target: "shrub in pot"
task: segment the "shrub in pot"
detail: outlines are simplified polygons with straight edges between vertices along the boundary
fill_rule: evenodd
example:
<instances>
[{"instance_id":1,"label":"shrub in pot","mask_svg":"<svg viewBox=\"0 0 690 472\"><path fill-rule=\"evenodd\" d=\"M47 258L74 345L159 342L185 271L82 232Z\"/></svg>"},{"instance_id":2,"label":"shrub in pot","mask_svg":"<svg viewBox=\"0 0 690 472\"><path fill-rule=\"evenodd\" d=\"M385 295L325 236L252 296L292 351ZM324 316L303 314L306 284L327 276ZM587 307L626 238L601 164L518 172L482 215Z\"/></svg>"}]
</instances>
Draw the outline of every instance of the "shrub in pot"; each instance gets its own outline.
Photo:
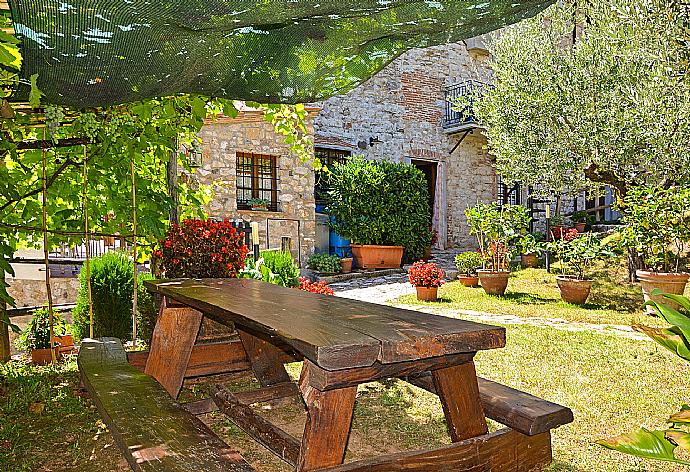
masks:
<instances>
[{"instance_id":1,"label":"shrub in pot","mask_svg":"<svg viewBox=\"0 0 690 472\"><path fill-rule=\"evenodd\" d=\"M31 351L32 364L47 364L52 362L52 351L55 350L56 358L60 359L60 352L56 347L56 342L51 343L50 334L49 313L47 309L40 309L34 313L26 328L24 329L15 343L18 349ZM53 311L53 330L54 340L59 337L63 339L63 343L69 342L66 338L71 338L70 333L70 326L59 313Z\"/></svg>"},{"instance_id":2,"label":"shrub in pot","mask_svg":"<svg viewBox=\"0 0 690 472\"><path fill-rule=\"evenodd\" d=\"M481 267L484 260L482 254L476 251L466 251L455 256L455 264L458 270L458 279L465 287L477 287L479 284L479 279L476 271Z\"/></svg>"},{"instance_id":3,"label":"shrub in pot","mask_svg":"<svg viewBox=\"0 0 690 472\"><path fill-rule=\"evenodd\" d=\"M585 210L580 210L573 213L571 217L575 229L580 233L585 232L587 227L595 222L595 216Z\"/></svg>"},{"instance_id":4,"label":"shrub in pot","mask_svg":"<svg viewBox=\"0 0 690 472\"><path fill-rule=\"evenodd\" d=\"M134 284L133 279L133 259L123 252L109 252L90 260L90 274L92 294L94 330L94 337L112 336L125 340L132 340L132 305ZM149 343L158 313L154 299L145 288L143 282L153 277L147 273L139 273L137 286L138 304L137 324L139 337ZM72 331L76 338L81 339L89 336L90 313L88 298L88 284L86 267L82 267L79 276L79 289L75 308L73 310L73 324Z\"/></svg>"},{"instance_id":5,"label":"shrub in pot","mask_svg":"<svg viewBox=\"0 0 690 472\"><path fill-rule=\"evenodd\" d=\"M690 188L655 188L637 187L629 190L620 206L625 227L621 232L623 246L628 247L629 253L639 262L637 276L641 283L645 300L663 301L660 297L652 294L653 289L659 289L664 293L683 295L689 276L688 251L690 247ZM672 300L663 300L672 307L678 309Z\"/></svg>"},{"instance_id":6,"label":"shrub in pot","mask_svg":"<svg viewBox=\"0 0 690 472\"><path fill-rule=\"evenodd\" d=\"M520 205L500 205L496 202L488 203L479 202L474 206L466 209L465 213L471 234L476 236L483 259L482 268L478 272L481 285L487 294L494 295L503 295L507 287L509 271L510 250L527 229L530 219L528 210Z\"/></svg>"},{"instance_id":7,"label":"shrub in pot","mask_svg":"<svg viewBox=\"0 0 690 472\"><path fill-rule=\"evenodd\" d=\"M421 301L435 301L438 299L437 294L438 288L444 283L443 279L444 275L443 271L436 263L419 261L413 264L408 270L408 275L409 281L416 289L417 295L417 299Z\"/></svg>"},{"instance_id":8,"label":"shrub in pot","mask_svg":"<svg viewBox=\"0 0 690 472\"><path fill-rule=\"evenodd\" d=\"M293 258L291 253L287 251L262 251L260 255L263 260L263 264L270 269L272 273L278 275L282 281L282 285L289 287L299 287L299 282L300 272L299 267Z\"/></svg>"},{"instance_id":9,"label":"shrub in pot","mask_svg":"<svg viewBox=\"0 0 690 472\"><path fill-rule=\"evenodd\" d=\"M538 259L544 250L543 233L528 233L518 238L516 244L519 255L520 253L521 265L524 268L533 268L538 266L539 261Z\"/></svg>"},{"instance_id":10,"label":"shrub in pot","mask_svg":"<svg viewBox=\"0 0 690 472\"><path fill-rule=\"evenodd\" d=\"M585 303L590 294L593 281L589 276L589 272L594 261L615 255L612 251L608 250L605 243L593 233L579 233L574 227L564 231L561 238L549 244L551 249L561 263L561 275L557 276L557 282L563 301L574 304L581 305Z\"/></svg>"},{"instance_id":11,"label":"shrub in pot","mask_svg":"<svg viewBox=\"0 0 690 472\"><path fill-rule=\"evenodd\" d=\"M562 232L566 230L567 226L565 221L565 217L561 215L553 215L550 219L549 224L550 222L550 229L552 240L556 240L561 238Z\"/></svg>"},{"instance_id":12,"label":"shrub in pot","mask_svg":"<svg viewBox=\"0 0 690 472\"><path fill-rule=\"evenodd\" d=\"M360 156L333 167L329 176L329 187L326 210L332 217L330 226L338 234L352 241L352 250L356 265L362 268L396 268L401 266L403 256L406 261L419 260L431 242L432 235L428 225L432 215L428 199L428 187L423 173L414 166L383 161L369 161Z\"/></svg>"},{"instance_id":13,"label":"shrub in pot","mask_svg":"<svg viewBox=\"0 0 690 472\"><path fill-rule=\"evenodd\" d=\"M341 272L342 267L341 264L341 259L337 256L324 253L315 253L309 258L308 265L309 268L323 274L335 274Z\"/></svg>"}]
</instances>

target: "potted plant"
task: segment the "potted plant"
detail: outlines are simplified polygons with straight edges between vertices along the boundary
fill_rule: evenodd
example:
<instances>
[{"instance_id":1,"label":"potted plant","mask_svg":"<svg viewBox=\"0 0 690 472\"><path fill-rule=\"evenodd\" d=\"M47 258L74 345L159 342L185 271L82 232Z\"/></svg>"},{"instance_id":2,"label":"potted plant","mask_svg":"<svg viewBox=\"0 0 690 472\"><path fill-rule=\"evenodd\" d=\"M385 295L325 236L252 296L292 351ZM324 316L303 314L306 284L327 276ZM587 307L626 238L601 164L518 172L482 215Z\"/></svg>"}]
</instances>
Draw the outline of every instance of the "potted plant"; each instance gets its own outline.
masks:
<instances>
[{"instance_id":1,"label":"potted plant","mask_svg":"<svg viewBox=\"0 0 690 472\"><path fill-rule=\"evenodd\" d=\"M417 295L417 299L421 301L437 301L438 297L437 295L438 289L444 282L443 280L444 274L443 270L434 263L418 261L411 266L408 271L409 282L416 288Z\"/></svg>"},{"instance_id":2,"label":"potted plant","mask_svg":"<svg viewBox=\"0 0 690 472\"><path fill-rule=\"evenodd\" d=\"M478 287L479 283L479 278L476 271L482 266L483 261L483 257L481 253L476 251L466 251L455 256L455 263L458 270L458 279L465 287Z\"/></svg>"},{"instance_id":3,"label":"potted plant","mask_svg":"<svg viewBox=\"0 0 690 472\"><path fill-rule=\"evenodd\" d=\"M584 210L579 210L572 214L571 218L574 224L574 228L580 233L582 233L586 231L587 226L593 224L595 220L595 216Z\"/></svg>"},{"instance_id":4,"label":"potted plant","mask_svg":"<svg viewBox=\"0 0 690 472\"><path fill-rule=\"evenodd\" d=\"M413 166L388 162L368 161L360 156L334 167L329 174L329 189L326 209L332 218L328 225L338 234L352 241L351 247L355 265L360 268L369 269L400 268L404 257L407 261L418 260L423 257L425 248L430 245L432 236L429 226L431 215L428 196L428 187L423 173Z\"/></svg>"},{"instance_id":5,"label":"potted plant","mask_svg":"<svg viewBox=\"0 0 690 472\"><path fill-rule=\"evenodd\" d=\"M524 235L517 240L517 248L520 254L520 260L522 268L534 268L538 266L539 261L538 259L541 255L544 249L544 233L529 233Z\"/></svg>"},{"instance_id":6,"label":"potted plant","mask_svg":"<svg viewBox=\"0 0 690 472\"><path fill-rule=\"evenodd\" d=\"M349 257L345 257L340 259L341 268L341 272L344 273L350 273L352 272L353 262L353 258Z\"/></svg>"},{"instance_id":7,"label":"potted plant","mask_svg":"<svg viewBox=\"0 0 690 472\"><path fill-rule=\"evenodd\" d=\"M307 264L309 268L318 272L323 275L333 275L341 272L341 259L337 256L324 253L314 253L309 259Z\"/></svg>"},{"instance_id":8,"label":"potted plant","mask_svg":"<svg viewBox=\"0 0 690 472\"><path fill-rule=\"evenodd\" d=\"M269 202L265 199L259 198L251 198L249 201L249 205L250 205L252 210L255 211L267 211Z\"/></svg>"},{"instance_id":9,"label":"potted plant","mask_svg":"<svg viewBox=\"0 0 690 472\"><path fill-rule=\"evenodd\" d=\"M590 294L593 281L589 276L590 269L594 261L605 257L614 256L613 252L609 251L599 238L592 233L580 234L574 227L564 231L561 238L549 244L551 250L561 262L561 275L557 276L557 282L561 295L562 300L572 304L583 305L586 301Z\"/></svg>"},{"instance_id":10,"label":"potted plant","mask_svg":"<svg viewBox=\"0 0 690 472\"><path fill-rule=\"evenodd\" d=\"M629 190L621 205L625 227L621 233L623 245L628 248L630 256L638 262L637 276L640 281L645 301L652 300L668 304L675 309L679 309L672 300L664 300L658 295L651 294L656 289L669 294L683 295L689 276L688 251L690 247L690 188L655 188L637 187Z\"/></svg>"},{"instance_id":11,"label":"potted plant","mask_svg":"<svg viewBox=\"0 0 690 472\"><path fill-rule=\"evenodd\" d=\"M507 287L509 274L509 259L510 249L526 230L530 220L528 210L520 205L500 205L496 202L488 203L479 202L474 206L466 209L465 213L471 233L476 236L483 259L481 269L477 271L482 287L488 295L503 295Z\"/></svg>"},{"instance_id":12,"label":"potted plant","mask_svg":"<svg viewBox=\"0 0 690 472\"><path fill-rule=\"evenodd\" d=\"M16 344L19 349L31 351L32 364L47 364L52 362L53 358L53 349L55 352L56 359L60 359L60 350L56 346L56 341L60 339L66 344L71 343L70 348L73 344L70 333L70 327L59 313L53 312L53 343L51 343L50 336L49 313L47 309L40 309L34 313L26 328L22 332L17 341Z\"/></svg>"},{"instance_id":13,"label":"potted plant","mask_svg":"<svg viewBox=\"0 0 690 472\"><path fill-rule=\"evenodd\" d=\"M563 231L567 228L564 216L560 215L555 215L550 218L549 224L552 240L557 240L561 238Z\"/></svg>"}]
</instances>

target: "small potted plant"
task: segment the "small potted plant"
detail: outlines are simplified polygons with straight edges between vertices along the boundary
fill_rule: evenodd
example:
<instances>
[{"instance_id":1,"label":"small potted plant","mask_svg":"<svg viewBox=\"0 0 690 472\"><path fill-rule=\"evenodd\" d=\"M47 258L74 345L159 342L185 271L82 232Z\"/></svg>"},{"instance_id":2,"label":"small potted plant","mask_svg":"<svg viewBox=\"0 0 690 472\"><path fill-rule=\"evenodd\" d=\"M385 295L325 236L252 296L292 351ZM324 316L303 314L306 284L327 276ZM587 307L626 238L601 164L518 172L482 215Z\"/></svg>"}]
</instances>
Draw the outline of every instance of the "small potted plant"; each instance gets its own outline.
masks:
<instances>
[{"instance_id":1,"label":"small potted plant","mask_svg":"<svg viewBox=\"0 0 690 472\"><path fill-rule=\"evenodd\" d=\"M408 271L409 282L416 288L417 295L417 299L421 301L437 301L438 297L438 289L443 283L444 272L436 263L430 262L418 261L411 266Z\"/></svg>"},{"instance_id":2,"label":"small potted plant","mask_svg":"<svg viewBox=\"0 0 690 472\"><path fill-rule=\"evenodd\" d=\"M561 275L557 276L557 282L561 295L562 300L568 303L579 305L583 305L589 297L593 281L589 276L590 269L594 261L607 257L614 256L613 252L609 251L598 237L591 233L579 234L575 228L571 228L564 231L560 239L550 243L550 248L559 260L561 264Z\"/></svg>"},{"instance_id":3,"label":"small potted plant","mask_svg":"<svg viewBox=\"0 0 690 472\"><path fill-rule=\"evenodd\" d=\"M492 295L504 295L508 284L510 249L526 230L530 220L528 210L520 205L500 205L496 202L488 203L479 202L474 206L466 209L465 213L470 229L470 234L476 235L483 258L482 267L478 272L481 285L486 293Z\"/></svg>"},{"instance_id":4,"label":"small potted plant","mask_svg":"<svg viewBox=\"0 0 690 472\"><path fill-rule=\"evenodd\" d=\"M309 268L318 272L323 275L333 275L341 272L342 268L341 259L337 256L324 253L315 253L309 258L308 265Z\"/></svg>"},{"instance_id":5,"label":"small potted plant","mask_svg":"<svg viewBox=\"0 0 690 472\"><path fill-rule=\"evenodd\" d=\"M352 271L353 262L353 258L349 257L345 257L340 259L341 268L341 272L344 273L351 273Z\"/></svg>"},{"instance_id":6,"label":"small potted plant","mask_svg":"<svg viewBox=\"0 0 690 472\"><path fill-rule=\"evenodd\" d=\"M520 260L522 268L533 268L538 267L539 259L544 249L544 233L528 233L519 238L517 242L517 248L520 254Z\"/></svg>"},{"instance_id":7,"label":"small potted plant","mask_svg":"<svg viewBox=\"0 0 690 472\"><path fill-rule=\"evenodd\" d=\"M259 198L251 198L249 201L249 205L250 205L252 210L255 211L267 211L269 202L265 199Z\"/></svg>"},{"instance_id":8,"label":"small potted plant","mask_svg":"<svg viewBox=\"0 0 690 472\"><path fill-rule=\"evenodd\" d=\"M479 287L479 278L476 271L481 267L484 260L482 254L476 251L466 251L455 256L455 263L458 270L458 279L465 287Z\"/></svg>"},{"instance_id":9,"label":"small potted plant","mask_svg":"<svg viewBox=\"0 0 690 472\"><path fill-rule=\"evenodd\" d=\"M572 214L571 218L574 224L574 228L580 233L582 233L586 231L587 226L593 224L595 219L594 216L585 210L579 210Z\"/></svg>"},{"instance_id":10,"label":"small potted plant","mask_svg":"<svg viewBox=\"0 0 690 472\"><path fill-rule=\"evenodd\" d=\"M24 330L23 330L16 343L19 349L31 351L32 364L47 364L52 362L53 358L52 350L55 350L56 359L59 359L61 352L60 347L66 348L74 346L71 337L69 325L59 313L54 312L53 317L53 343L51 343L50 336L49 314L47 309L41 309L36 311ZM61 345L56 347L57 344Z\"/></svg>"},{"instance_id":11,"label":"small potted plant","mask_svg":"<svg viewBox=\"0 0 690 472\"><path fill-rule=\"evenodd\" d=\"M636 274L640 282L645 301L652 300L665 303L675 309L680 308L671 300L666 300L652 293L655 289L668 294L682 295L688 282L690 265L688 254L690 247L690 188L652 188L638 187L629 190L621 206L625 227L621 232L623 246L627 247L632 258L637 260L639 265Z\"/></svg>"},{"instance_id":12,"label":"small potted plant","mask_svg":"<svg viewBox=\"0 0 690 472\"><path fill-rule=\"evenodd\" d=\"M551 236L552 236L552 240L556 240L561 239L563 232L568 228L565 221L565 217L561 215L554 215L549 220Z\"/></svg>"}]
</instances>

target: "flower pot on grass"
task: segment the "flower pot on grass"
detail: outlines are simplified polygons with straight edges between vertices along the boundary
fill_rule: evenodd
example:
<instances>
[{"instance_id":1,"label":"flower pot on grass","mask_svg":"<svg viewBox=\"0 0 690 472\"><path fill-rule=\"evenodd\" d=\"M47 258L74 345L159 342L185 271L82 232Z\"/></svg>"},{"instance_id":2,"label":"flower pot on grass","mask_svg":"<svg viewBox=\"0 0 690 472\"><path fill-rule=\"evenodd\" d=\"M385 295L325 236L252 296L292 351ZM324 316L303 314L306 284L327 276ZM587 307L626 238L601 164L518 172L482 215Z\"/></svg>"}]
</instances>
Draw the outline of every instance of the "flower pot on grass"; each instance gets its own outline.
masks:
<instances>
[{"instance_id":1,"label":"flower pot on grass","mask_svg":"<svg viewBox=\"0 0 690 472\"><path fill-rule=\"evenodd\" d=\"M475 288L479 286L479 277L477 276L458 275L458 279L462 285L466 287Z\"/></svg>"},{"instance_id":2,"label":"flower pot on grass","mask_svg":"<svg viewBox=\"0 0 690 472\"><path fill-rule=\"evenodd\" d=\"M484 260L484 256L480 253L475 251L467 251L456 255L454 260L456 267L458 270L458 279L465 287L479 287L479 279L477 275L477 268L481 266Z\"/></svg>"},{"instance_id":3,"label":"flower pot on grass","mask_svg":"<svg viewBox=\"0 0 690 472\"><path fill-rule=\"evenodd\" d=\"M507 288L509 276L509 271L507 270L496 271L488 270L479 270L478 275L481 285L485 292L490 295L504 295Z\"/></svg>"},{"instance_id":4,"label":"flower pot on grass","mask_svg":"<svg viewBox=\"0 0 690 472\"><path fill-rule=\"evenodd\" d=\"M351 273L352 271L353 262L353 258L341 258L340 260L341 268L341 272L344 273Z\"/></svg>"},{"instance_id":5,"label":"flower pot on grass","mask_svg":"<svg viewBox=\"0 0 690 472\"><path fill-rule=\"evenodd\" d=\"M46 365L52 363L52 350L49 348L44 348L40 349L35 349L31 350L31 356L32 364L37 365ZM60 353L56 350L56 360L59 361L60 359Z\"/></svg>"},{"instance_id":6,"label":"flower pot on grass","mask_svg":"<svg viewBox=\"0 0 690 472\"><path fill-rule=\"evenodd\" d=\"M431 263L420 261L415 263L409 268L408 273L409 282L416 287L417 297L418 301L437 301L437 297L438 287L444 283L443 279L444 273L442 269L438 267L436 263Z\"/></svg>"},{"instance_id":7,"label":"flower pot on grass","mask_svg":"<svg viewBox=\"0 0 690 472\"><path fill-rule=\"evenodd\" d=\"M520 259L521 267L526 268L534 268L538 267L539 261L537 254L533 253L527 254L521 254Z\"/></svg>"},{"instance_id":8,"label":"flower pot on grass","mask_svg":"<svg viewBox=\"0 0 690 472\"><path fill-rule=\"evenodd\" d=\"M351 247L355 263L358 268L369 269L392 269L401 267L404 248L403 246L362 245L352 243Z\"/></svg>"},{"instance_id":9,"label":"flower pot on grass","mask_svg":"<svg viewBox=\"0 0 690 472\"><path fill-rule=\"evenodd\" d=\"M593 281L588 279L581 280L574 276L565 275L557 276L557 282L560 292L562 300L568 303L579 305L583 305L589 297Z\"/></svg>"},{"instance_id":10,"label":"flower pot on grass","mask_svg":"<svg viewBox=\"0 0 690 472\"><path fill-rule=\"evenodd\" d=\"M656 272L639 270L635 272L640 281L645 301L653 300L677 310L681 307L671 300L666 299L659 295L652 294L653 290L658 289L664 293L680 295L684 293L687 284L690 277L690 274L682 273L672 273ZM652 309L648 306L648 313Z\"/></svg>"}]
</instances>

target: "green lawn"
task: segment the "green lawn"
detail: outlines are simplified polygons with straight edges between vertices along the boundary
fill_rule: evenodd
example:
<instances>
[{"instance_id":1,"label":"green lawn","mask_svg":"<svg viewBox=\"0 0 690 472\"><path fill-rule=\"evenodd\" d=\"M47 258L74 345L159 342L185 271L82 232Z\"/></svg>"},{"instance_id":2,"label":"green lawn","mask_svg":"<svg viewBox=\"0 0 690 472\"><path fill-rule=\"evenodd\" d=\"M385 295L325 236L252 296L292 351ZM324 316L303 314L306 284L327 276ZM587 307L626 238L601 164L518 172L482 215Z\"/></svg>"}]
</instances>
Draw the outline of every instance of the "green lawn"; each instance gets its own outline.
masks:
<instances>
[{"instance_id":1,"label":"green lawn","mask_svg":"<svg viewBox=\"0 0 690 472\"><path fill-rule=\"evenodd\" d=\"M525 317L559 318L571 321L600 324L611 324L628 325L640 321L650 322L650 318L642 313L643 298L639 284L627 283L627 271L621 262L605 266L601 265L596 269L593 288L587 304L583 306L572 305L561 301L556 281L556 274L549 274L543 269L513 270L505 297L489 296L480 288L468 288L456 281L443 285L439 292L440 301L433 303L418 302L413 294L396 299L395 304L411 304L428 305L440 308L462 309L499 314L507 314Z\"/></svg>"}]
</instances>

